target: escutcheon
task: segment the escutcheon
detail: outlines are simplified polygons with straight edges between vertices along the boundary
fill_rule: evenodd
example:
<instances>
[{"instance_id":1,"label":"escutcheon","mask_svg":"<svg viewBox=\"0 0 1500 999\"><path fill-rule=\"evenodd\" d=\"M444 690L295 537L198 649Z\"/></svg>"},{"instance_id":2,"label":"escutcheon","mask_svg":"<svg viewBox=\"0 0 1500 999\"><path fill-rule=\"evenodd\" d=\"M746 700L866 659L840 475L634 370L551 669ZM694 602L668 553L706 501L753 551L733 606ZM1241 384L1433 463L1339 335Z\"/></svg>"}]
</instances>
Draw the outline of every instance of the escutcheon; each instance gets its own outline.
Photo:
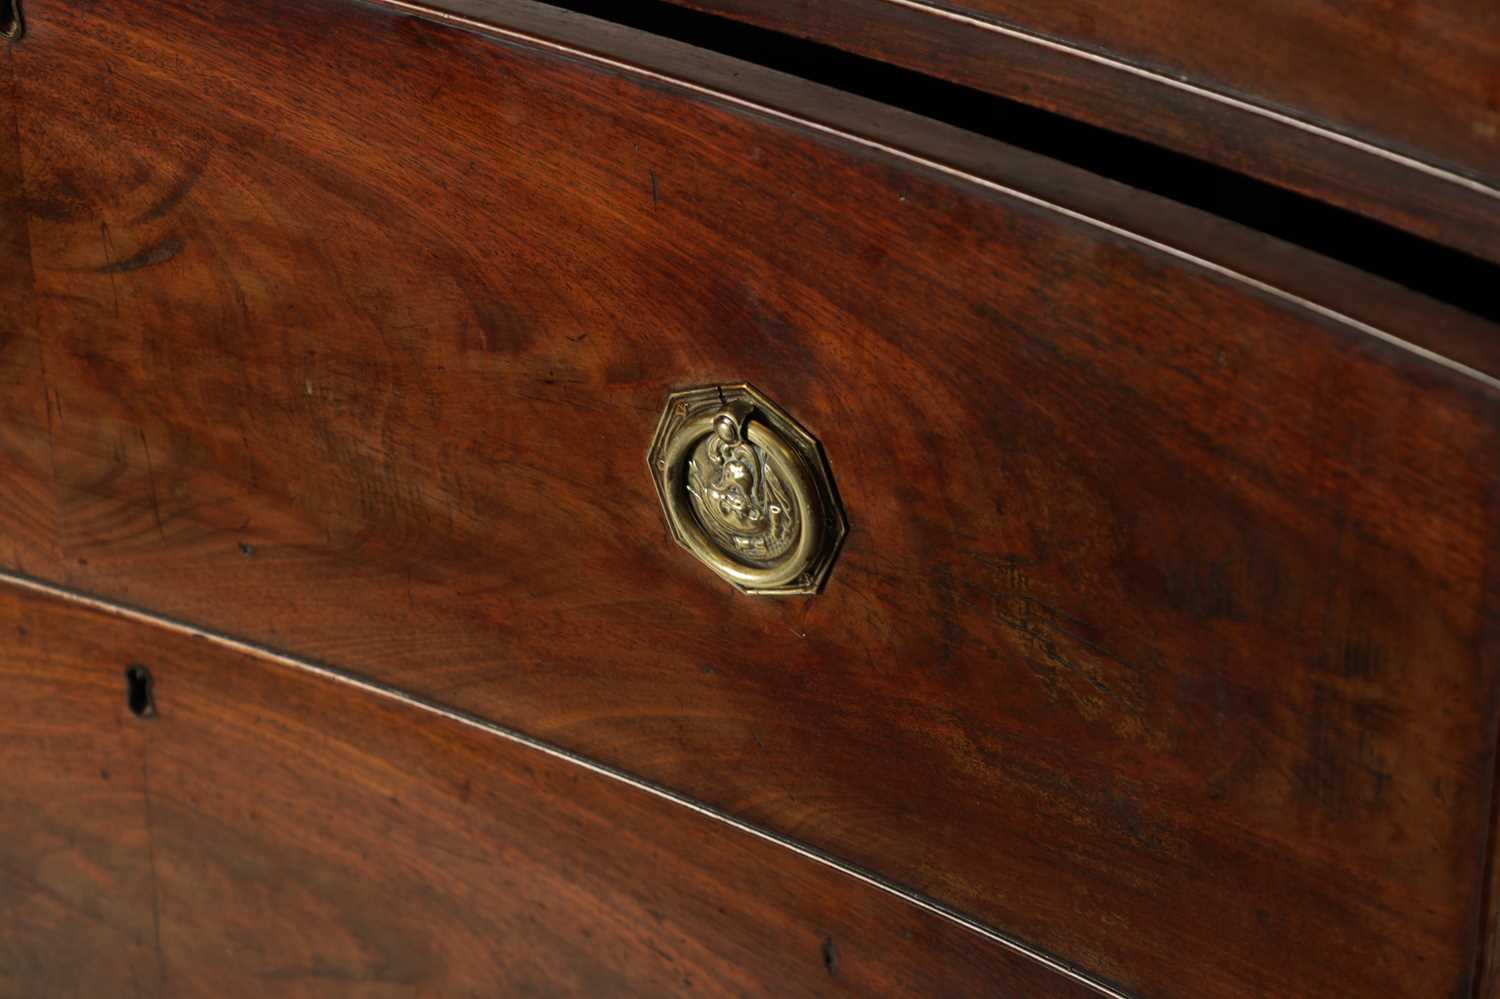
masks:
<instances>
[{"instance_id":1,"label":"escutcheon","mask_svg":"<svg viewBox=\"0 0 1500 999\"><path fill-rule=\"evenodd\" d=\"M847 528L827 464L817 441L774 403L747 384L701 387L670 394L647 457L669 527L676 541L717 574L747 594L776 595L816 593L826 580Z\"/></svg>"}]
</instances>

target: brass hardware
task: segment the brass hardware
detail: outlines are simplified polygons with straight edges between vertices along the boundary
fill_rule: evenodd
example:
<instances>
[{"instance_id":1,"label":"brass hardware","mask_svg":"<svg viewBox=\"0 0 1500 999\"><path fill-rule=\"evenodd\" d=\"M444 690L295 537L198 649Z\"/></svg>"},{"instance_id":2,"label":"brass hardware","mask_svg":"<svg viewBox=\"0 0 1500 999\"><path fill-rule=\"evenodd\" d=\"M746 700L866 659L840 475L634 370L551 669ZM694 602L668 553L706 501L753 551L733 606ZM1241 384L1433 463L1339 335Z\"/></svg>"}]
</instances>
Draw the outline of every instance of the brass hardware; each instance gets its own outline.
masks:
<instances>
[{"instance_id":1,"label":"brass hardware","mask_svg":"<svg viewBox=\"0 0 1500 999\"><path fill-rule=\"evenodd\" d=\"M14 41L20 38L24 31L24 24L21 13L20 4L21 0L0 0L0 37L8 41Z\"/></svg>"},{"instance_id":2,"label":"brass hardware","mask_svg":"<svg viewBox=\"0 0 1500 999\"><path fill-rule=\"evenodd\" d=\"M825 581L847 529L827 465L816 440L772 402L748 385L702 387L670 394L647 458L673 538L713 571L748 595L816 594Z\"/></svg>"}]
</instances>

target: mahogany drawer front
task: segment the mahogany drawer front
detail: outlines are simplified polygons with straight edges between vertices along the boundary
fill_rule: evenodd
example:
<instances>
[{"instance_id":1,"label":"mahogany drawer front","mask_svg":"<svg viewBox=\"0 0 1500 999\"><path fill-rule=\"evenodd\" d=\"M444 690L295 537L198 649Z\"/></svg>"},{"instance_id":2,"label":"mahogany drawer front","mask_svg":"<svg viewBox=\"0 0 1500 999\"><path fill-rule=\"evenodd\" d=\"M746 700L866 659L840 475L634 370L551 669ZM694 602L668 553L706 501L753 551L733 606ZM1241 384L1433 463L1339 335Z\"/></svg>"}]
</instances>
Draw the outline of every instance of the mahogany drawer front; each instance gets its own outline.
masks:
<instances>
[{"instance_id":1,"label":"mahogany drawer front","mask_svg":"<svg viewBox=\"0 0 1500 999\"><path fill-rule=\"evenodd\" d=\"M1500 8L1486 0L1445 0L1405 8L1374 2L1332 4L1302 0L1217 5L1171 0L1119 5L1095 0L967 0L958 4L928 0L670 0L677 5L744 22L924 73L1156 143L1311 196L1500 263L1500 108L1493 96L1500 81Z\"/></svg>"},{"instance_id":2,"label":"mahogany drawer front","mask_svg":"<svg viewBox=\"0 0 1500 999\"><path fill-rule=\"evenodd\" d=\"M11 289L21 322L2 348L5 567L360 673L619 767L886 877L1129 991L1158 996L1451 994L1475 972L1494 754L1497 393L1492 380L1218 269L952 170L585 56L325 0L259 3L31 0L29 36L11 52L34 294ZM851 529L825 593L807 599L746 599L671 545L643 457L671 389L750 381L816 433L828 455ZM1416 339L1423 308L1409 303L1386 333ZM1328 294L1386 295L1354 276ZM975 141L1000 177L1010 154Z\"/></svg>"},{"instance_id":3,"label":"mahogany drawer front","mask_svg":"<svg viewBox=\"0 0 1500 999\"><path fill-rule=\"evenodd\" d=\"M0 750L0 803L7 822L0 849L0 995L499 995L992 994L1084 997L1094 993L1033 961L829 868L658 798L455 720L191 638L7 589L0 596L0 676L11 699ZM140 721L128 712L122 675L127 663L150 664L156 716Z\"/></svg>"}]
</instances>

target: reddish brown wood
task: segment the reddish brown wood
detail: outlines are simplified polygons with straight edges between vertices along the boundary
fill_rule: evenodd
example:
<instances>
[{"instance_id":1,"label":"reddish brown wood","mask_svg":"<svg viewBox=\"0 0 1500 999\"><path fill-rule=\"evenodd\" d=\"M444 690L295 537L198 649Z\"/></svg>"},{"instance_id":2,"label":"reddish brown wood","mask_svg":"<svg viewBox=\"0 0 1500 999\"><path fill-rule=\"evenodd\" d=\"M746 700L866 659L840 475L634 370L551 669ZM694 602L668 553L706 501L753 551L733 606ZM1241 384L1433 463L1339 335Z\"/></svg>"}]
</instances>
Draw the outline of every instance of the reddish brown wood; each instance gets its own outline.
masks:
<instances>
[{"instance_id":1,"label":"reddish brown wood","mask_svg":"<svg viewBox=\"0 0 1500 999\"><path fill-rule=\"evenodd\" d=\"M47 416L39 345L35 333L34 286L20 155L14 73L9 47L0 43L0 401L0 484L0 506L4 523L26 525L0 534L0 545L9 566L25 567L40 558L56 557L50 541L56 530L50 484L51 468L46 436ZM43 551L33 551L32 544L43 544Z\"/></svg>"},{"instance_id":2,"label":"reddish brown wood","mask_svg":"<svg viewBox=\"0 0 1500 999\"><path fill-rule=\"evenodd\" d=\"M1481 926L1480 960L1477 968L1473 994L1478 999L1500 999L1500 802L1492 793L1489 838L1485 876L1485 900ZM1491 642L1500 640L1500 615L1492 614L1486 619ZM1493 578L1497 570L1491 569L1491 586L1495 585Z\"/></svg>"},{"instance_id":3,"label":"reddish brown wood","mask_svg":"<svg viewBox=\"0 0 1500 999\"><path fill-rule=\"evenodd\" d=\"M121 716L123 707L120 650L97 644L104 630L95 622L91 641L77 618L7 591L0 598L0 678L6 706L0 721L0 996L165 995L159 973L153 917L155 901L143 790L142 733Z\"/></svg>"},{"instance_id":4,"label":"reddish brown wood","mask_svg":"<svg viewBox=\"0 0 1500 999\"><path fill-rule=\"evenodd\" d=\"M1496 852L1500 849L1500 839L1497 835L1497 816L1492 809L1488 865L1485 875L1485 906L1481 926L1480 960L1472 993L1477 999L1497 999L1500 995L1500 910L1500 859Z\"/></svg>"},{"instance_id":5,"label":"reddish brown wood","mask_svg":"<svg viewBox=\"0 0 1500 999\"><path fill-rule=\"evenodd\" d=\"M840 873L692 811L482 730L324 678L6 587L0 594L0 680L11 699L0 727L0 886L0 993L7 995L224 995L509 994L988 994L1075 997L1096 994L985 938ZM158 716L142 722L126 711L121 674L128 662L149 663L156 681Z\"/></svg>"},{"instance_id":6,"label":"reddish brown wood","mask_svg":"<svg viewBox=\"0 0 1500 999\"><path fill-rule=\"evenodd\" d=\"M6 344L0 371L45 362L47 420L0 400L20 454L49 453L45 472L25 463L4 532L22 539L31 572L357 670L624 767L882 873L1145 995L1445 995L1463 991L1475 971L1494 745L1497 394L1494 383L1222 274L968 179L633 73L344 4L31 0L29 37L16 51L37 327ZM742 379L756 383L821 437L848 510L852 533L826 593L808 601L737 598L669 543L642 457L670 387ZM1277 265L1328 276L1323 301L1394 301L1385 329L1420 342L1429 318L1483 358L1495 331L1302 254ZM1042 172L1033 158L906 122L907 145L1022 187ZM1157 208L1187 244L1219 231L1147 198L1126 210ZM786 82L738 70L742 92L788 94ZM635 62L674 50L636 40Z\"/></svg>"},{"instance_id":7,"label":"reddish brown wood","mask_svg":"<svg viewBox=\"0 0 1500 999\"><path fill-rule=\"evenodd\" d=\"M773 112L991 180L1214 263L1378 327L1398 331L1403 338L1500 378L1500 338L1494 326L1469 314L1256 231L1040 155L995 142L978 140L974 134L806 81L690 47L660 44L620 25L521 0L446 0L414 3L409 0L375 0L441 23L455 23L481 30L544 38L574 51L687 82L720 93L746 96ZM1351 162L1345 188L1382 183L1388 164ZM1444 215L1441 207L1426 204L1418 213L1428 220ZM1415 183L1403 168L1393 183L1404 191ZM1487 199L1479 215L1500 224ZM1266 136L1234 142L1265 147Z\"/></svg>"},{"instance_id":8,"label":"reddish brown wood","mask_svg":"<svg viewBox=\"0 0 1500 999\"><path fill-rule=\"evenodd\" d=\"M1500 257L1500 10L1491 0L1450 0L1409 6L1366 0L1337 4L1292 0L1226 5L1170 0L1125 4L1096 0L968 0L962 3L899 3L888 0L671 0L680 4L839 47L1142 138L1316 197L1496 262ZM1478 182L1479 189L1403 163L1402 156ZM1328 139L1321 127L1396 154L1395 158ZM1235 104L1244 102L1296 119L1292 123ZM1208 94L1164 84L1163 78L1185 80ZM984 23L1020 30L1020 35L986 30ZM948 9L967 19L944 17Z\"/></svg>"}]
</instances>

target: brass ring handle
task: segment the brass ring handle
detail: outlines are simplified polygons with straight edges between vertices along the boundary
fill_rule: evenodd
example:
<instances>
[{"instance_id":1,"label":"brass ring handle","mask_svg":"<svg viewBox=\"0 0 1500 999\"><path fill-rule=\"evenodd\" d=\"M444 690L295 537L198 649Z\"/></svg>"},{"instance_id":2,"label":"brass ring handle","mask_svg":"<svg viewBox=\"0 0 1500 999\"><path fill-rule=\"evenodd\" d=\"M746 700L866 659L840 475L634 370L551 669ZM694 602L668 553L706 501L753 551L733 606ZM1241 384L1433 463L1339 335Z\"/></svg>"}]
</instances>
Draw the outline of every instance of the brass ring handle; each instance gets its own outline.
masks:
<instances>
[{"instance_id":1,"label":"brass ring handle","mask_svg":"<svg viewBox=\"0 0 1500 999\"><path fill-rule=\"evenodd\" d=\"M668 525L678 542L717 574L745 592L756 594L811 593L820 587L843 533L843 522L816 442L749 386L727 386L673 395L649 457Z\"/></svg>"},{"instance_id":2,"label":"brass ring handle","mask_svg":"<svg viewBox=\"0 0 1500 999\"><path fill-rule=\"evenodd\" d=\"M11 42L19 40L24 33L25 28L20 5L20 0L0 0L0 37Z\"/></svg>"},{"instance_id":3,"label":"brass ring handle","mask_svg":"<svg viewBox=\"0 0 1500 999\"><path fill-rule=\"evenodd\" d=\"M721 575L746 588L761 589L785 586L795 582L806 570L818 548L820 517L816 493L796 455L771 431L747 413L727 409L716 414L706 414L688 422L670 442L666 454L666 511L674 530L685 539L687 549ZM774 553L751 550L758 542L776 544L778 531L791 535L789 551Z\"/></svg>"}]
</instances>

